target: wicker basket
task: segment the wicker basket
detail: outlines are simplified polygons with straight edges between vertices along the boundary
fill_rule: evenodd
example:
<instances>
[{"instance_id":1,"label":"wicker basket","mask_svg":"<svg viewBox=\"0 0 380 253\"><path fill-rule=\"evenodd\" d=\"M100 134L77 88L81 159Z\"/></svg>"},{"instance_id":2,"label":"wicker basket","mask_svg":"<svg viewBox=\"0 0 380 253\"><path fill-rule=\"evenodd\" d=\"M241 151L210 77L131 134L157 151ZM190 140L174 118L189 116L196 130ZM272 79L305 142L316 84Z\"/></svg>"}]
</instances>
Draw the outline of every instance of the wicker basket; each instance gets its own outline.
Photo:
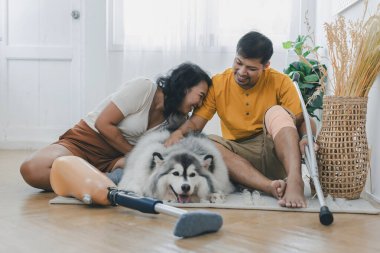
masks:
<instances>
[{"instance_id":1,"label":"wicker basket","mask_svg":"<svg viewBox=\"0 0 380 253\"><path fill-rule=\"evenodd\" d=\"M325 195L329 194L334 197L340 198L355 199L359 198L362 191L365 185L369 164L369 154L366 133L366 127L367 97L345 97L325 96L323 100L322 125L317 141L319 148L317 155L319 174L322 189Z\"/></svg>"}]
</instances>

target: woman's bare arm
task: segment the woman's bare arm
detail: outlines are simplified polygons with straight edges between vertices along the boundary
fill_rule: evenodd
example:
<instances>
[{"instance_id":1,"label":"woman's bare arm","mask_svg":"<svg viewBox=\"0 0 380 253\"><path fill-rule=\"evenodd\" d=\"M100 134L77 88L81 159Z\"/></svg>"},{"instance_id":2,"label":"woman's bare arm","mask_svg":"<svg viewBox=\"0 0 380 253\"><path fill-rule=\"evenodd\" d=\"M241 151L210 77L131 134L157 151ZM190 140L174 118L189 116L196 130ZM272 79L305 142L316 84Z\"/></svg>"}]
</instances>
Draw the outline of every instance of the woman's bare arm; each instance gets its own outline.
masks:
<instances>
[{"instance_id":1,"label":"woman's bare arm","mask_svg":"<svg viewBox=\"0 0 380 253\"><path fill-rule=\"evenodd\" d=\"M126 140L117 126L125 117L116 105L111 101L103 110L98 117L95 123L95 127L107 142L113 147L119 151L123 153L128 153L133 149L133 145L132 145Z\"/></svg>"}]
</instances>

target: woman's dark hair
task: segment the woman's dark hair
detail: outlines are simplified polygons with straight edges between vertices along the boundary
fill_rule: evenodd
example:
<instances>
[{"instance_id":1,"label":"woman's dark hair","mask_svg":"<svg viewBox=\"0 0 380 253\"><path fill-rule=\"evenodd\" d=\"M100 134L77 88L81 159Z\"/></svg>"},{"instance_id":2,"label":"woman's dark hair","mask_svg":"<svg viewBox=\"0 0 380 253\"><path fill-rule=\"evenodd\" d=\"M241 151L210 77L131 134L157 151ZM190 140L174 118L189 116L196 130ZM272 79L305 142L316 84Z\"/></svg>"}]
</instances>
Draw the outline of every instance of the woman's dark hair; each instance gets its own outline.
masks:
<instances>
[{"instance_id":1,"label":"woman's dark hair","mask_svg":"<svg viewBox=\"0 0 380 253\"><path fill-rule=\"evenodd\" d=\"M178 66L170 71L166 76L162 76L157 79L157 85L163 89L164 97L164 117L167 119L175 114L179 114L178 110L182 103L188 90L200 83L198 82L205 81L209 88L212 83L210 78L208 74L203 70L199 66L192 63L186 62Z\"/></svg>"},{"instance_id":2,"label":"woman's dark hair","mask_svg":"<svg viewBox=\"0 0 380 253\"><path fill-rule=\"evenodd\" d=\"M245 58L254 59L260 59L261 64L267 64L273 54L273 46L271 40L264 35L258 32L252 31L244 35L237 43L236 52L240 55Z\"/></svg>"}]
</instances>

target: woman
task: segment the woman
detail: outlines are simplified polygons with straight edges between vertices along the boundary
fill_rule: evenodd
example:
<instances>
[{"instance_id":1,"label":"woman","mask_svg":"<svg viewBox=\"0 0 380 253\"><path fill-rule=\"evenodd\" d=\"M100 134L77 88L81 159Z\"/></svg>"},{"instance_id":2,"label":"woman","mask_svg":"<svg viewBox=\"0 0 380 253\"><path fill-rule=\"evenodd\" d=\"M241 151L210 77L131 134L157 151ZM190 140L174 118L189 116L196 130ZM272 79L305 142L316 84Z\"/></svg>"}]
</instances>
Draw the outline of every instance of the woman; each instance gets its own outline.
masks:
<instances>
[{"instance_id":1,"label":"woman","mask_svg":"<svg viewBox=\"0 0 380 253\"><path fill-rule=\"evenodd\" d=\"M173 70L166 76L159 77L155 83L147 79L141 78L130 81L119 90L109 96L98 105L95 110L89 113L77 124L61 136L58 141L36 152L21 165L20 171L25 181L33 187L51 191L50 178L50 170L53 162L57 157L73 155L81 157L102 172L109 172L124 166L124 156L130 152L140 137L145 133L156 129L162 126L173 127L170 123L172 118L180 118L185 119L192 110L200 106L211 85L211 78L198 66L191 63L183 63Z\"/></svg>"}]
</instances>

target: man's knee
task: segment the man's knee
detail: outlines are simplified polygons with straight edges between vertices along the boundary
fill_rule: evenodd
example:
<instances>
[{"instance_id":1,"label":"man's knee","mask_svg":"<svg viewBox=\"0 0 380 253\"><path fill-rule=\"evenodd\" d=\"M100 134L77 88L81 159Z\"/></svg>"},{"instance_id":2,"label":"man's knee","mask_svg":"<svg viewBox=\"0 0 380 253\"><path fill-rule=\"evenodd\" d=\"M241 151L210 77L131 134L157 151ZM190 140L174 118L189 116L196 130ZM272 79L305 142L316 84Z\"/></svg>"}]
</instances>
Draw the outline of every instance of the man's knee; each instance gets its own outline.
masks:
<instances>
[{"instance_id":1,"label":"man's knee","mask_svg":"<svg viewBox=\"0 0 380 253\"><path fill-rule=\"evenodd\" d=\"M219 152L222 156L224 160L227 160L230 156L233 153L231 144L228 141L221 137L217 135L213 135L211 134L209 135L208 136L209 140L211 140L216 148L217 148Z\"/></svg>"},{"instance_id":2,"label":"man's knee","mask_svg":"<svg viewBox=\"0 0 380 253\"><path fill-rule=\"evenodd\" d=\"M224 145L216 141L212 140L214 145L218 150L220 154L221 154L224 159L226 158L231 151Z\"/></svg>"},{"instance_id":3,"label":"man's knee","mask_svg":"<svg viewBox=\"0 0 380 253\"><path fill-rule=\"evenodd\" d=\"M265 114L264 121L267 132L274 139L276 135L280 132L280 130L286 127L291 127L295 129L296 129L293 118L291 116L288 111L287 111L282 107L278 105L275 105L268 109L266 113Z\"/></svg>"}]
</instances>

